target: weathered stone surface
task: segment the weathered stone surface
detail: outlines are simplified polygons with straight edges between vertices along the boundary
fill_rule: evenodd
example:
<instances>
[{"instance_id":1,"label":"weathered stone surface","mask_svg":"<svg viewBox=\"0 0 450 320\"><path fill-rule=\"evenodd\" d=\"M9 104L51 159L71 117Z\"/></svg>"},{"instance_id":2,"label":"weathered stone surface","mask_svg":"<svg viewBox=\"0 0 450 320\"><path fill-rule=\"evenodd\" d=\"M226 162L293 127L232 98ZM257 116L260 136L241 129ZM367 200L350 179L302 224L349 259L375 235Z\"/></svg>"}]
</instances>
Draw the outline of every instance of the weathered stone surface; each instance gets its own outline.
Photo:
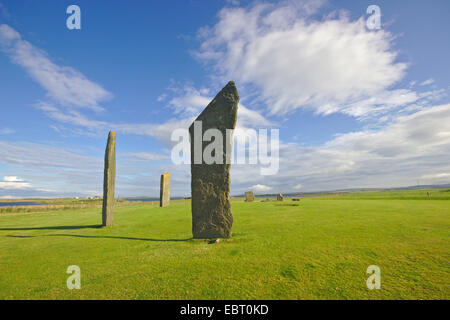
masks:
<instances>
[{"instance_id":1,"label":"weathered stone surface","mask_svg":"<svg viewBox=\"0 0 450 320\"><path fill-rule=\"evenodd\" d=\"M284 198L282 194L278 194L277 197L277 201L283 201Z\"/></svg>"},{"instance_id":2,"label":"weathered stone surface","mask_svg":"<svg viewBox=\"0 0 450 320\"><path fill-rule=\"evenodd\" d=\"M116 167L115 152L116 138L115 132L110 131L108 137L107 145L105 152L104 175L103 201L102 216L102 222L103 226L113 226L113 212L115 199L114 196L115 183Z\"/></svg>"},{"instance_id":3,"label":"weathered stone surface","mask_svg":"<svg viewBox=\"0 0 450 320\"><path fill-rule=\"evenodd\" d=\"M170 172L168 172L161 175L160 192L160 207L168 206L170 203Z\"/></svg>"},{"instance_id":4,"label":"weathered stone surface","mask_svg":"<svg viewBox=\"0 0 450 320\"><path fill-rule=\"evenodd\" d=\"M194 238L226 238L231 236L233 220L229 195L230 189L230 162L226 160L231 159L232 141L231 136L226 140L227 129L234 129L236 124L239 96L234 82L230 81L216 96L208 105L189 128L191 143L191 186L192 228ZM202 126L201 131L202 138L206 130L213 128L219 130L222 134L223 140L222 163L215 163L207 164L203 158L199 159L199 149L203 155L204 148L212 142L195 139L194 131L196 121L201 121Z\"/></svg>"},{"instance_id":5,"label":"weathered stone surface","mask_svg":"<svg viewBox=\"0 0 450 320\"><path fill-rule=\"evenodd\" d=\"M248 202L253 202L255 198L254 199L254 195L253 191L247 191L249 192L245 192L245 199L246 197L245 201Z\"/></svg>"}]
</instances>

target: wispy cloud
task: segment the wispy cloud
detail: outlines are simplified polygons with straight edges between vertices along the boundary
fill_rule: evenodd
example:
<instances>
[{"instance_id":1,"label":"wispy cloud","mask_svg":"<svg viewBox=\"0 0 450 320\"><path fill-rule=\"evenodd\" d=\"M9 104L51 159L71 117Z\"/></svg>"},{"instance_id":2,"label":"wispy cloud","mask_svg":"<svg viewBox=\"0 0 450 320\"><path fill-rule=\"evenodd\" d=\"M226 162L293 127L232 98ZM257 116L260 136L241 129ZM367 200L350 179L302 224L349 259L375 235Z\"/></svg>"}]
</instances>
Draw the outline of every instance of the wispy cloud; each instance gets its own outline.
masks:
<instances>
[{"instance_id":1,"label":"wispy cloud","mask_svg":"<svg viewBox=\"0 0 450 320\"><path fill-rule=\"evenodd\" d=\"M252 186L251 185L250 190L253 190L255 192L267 192L273 189L272 188L272 187L265 185L259 184L257 184Z\"/></svg>"},{"instance_id":2,"label":"wispy cloud","mask_svg":"<svg viewBox=\"0 0 450 320\"><path fill-rule=\"evenodd\" d=\"M32 187L30 183L26 182L19 178L15 176L5 176L3 180L4 181L0 181L0 189L18 190L25 189L29 189Z\"/></svg>"},{"instance_id":3,"label":"wispy cloud","mask_svg":"<svg viewBox=\"0 0 450 320\"><path fill-rule=\"evenodd\" d=\"M97 190L97 194L101 194L102 174L103 160L101 156L97 157L84 155L73 150L42 144L23 142L10 142L0 141L0 162L15 171L17 175L6 176L0 184L3 194L7 194L15 197L46 197L82 195L89 194L88 190Z\"/></svg>"},{"instance_id":4,"label":"wispy cloud","mask_svg":"<svg viewBox=\"0 0 450 320\"><path fill-rule=\"evenodd\" d=\"M172 87L171 90L174 95L172 97L168 102L168 106L173 109L174 113L180 115L191 118L195 118L212 100L214 98L209 89L205 88L197 89L191 86L185 86L181 88L176 88ZM241 102L238 107L238 114L237 127L245 128L250 127L250 128L261 127L269 127L274 126L274 123L268 119L258 110L249 109L244 105Z\"/></svg>"},{"instance_id":5,"label":"wispy cloud","mask_svg":"<svg viewBox=\"0 0 450 320\"><path fill-rule=\"evenodd\" d=\"M3 23L0 27L0 46L1 50L8 54L12 61L23 68L31 77L45 89L49 98L59 104L64 106L102 110L100 103L111 98L112 94L106 90L100 85L88 79L80 72L70 67L57 65L51 61L46 52L35 47L27 41L22 39L21 35L11 27Z\"/></svg>"},{"instance_id":6,"label":"wispy cloud","mask_svg":"<svg viewBox=\"0 0 450 320\"><path fill-rule=\"evenodd\" d=\"M133 160L140 161L155 161L167 159L170 158L166 155L157 153L141 152L138 152L134 153L128 153L127 155L133 159Z\"/></svg>"},{"instance_id":7,"label":"wispy cloud","mask_svg":"<svg viewBox=\"0 0 450 320\"><path fill-rule=\"evenodd\" d=\"M429 85L434 83L434 79L430 78L426 80L419 84L422 86Z\"/></svg>"},{"instance_id":8,"label":"wispy cloud","mask_svg":"<svg viewBox=\"0 0 450 320\"><path fill-rule=\"evenodd\" d=\"M422 176L421 175L421 179L431 179L436 180L445 179L446 181L450 181L450 173L446 172L442 173L427 174Z\"/></svg>"},{"instance_id":9,"label":"wispy cloud","mask_svg":"<svg viewBox=\"0 0 450 320\"><path fill-rule=\"evenodd\" d=\"M0 135L3 135L12 134L16 132L15 130L7 127L3 127L5 128L0 128Z\"/></svg>"},{"instance_id":10,"label":"wispy cloud","mask_svg":"<svg viewBox=\"0 0 450 320\"><path fill-rule=\"evenodd\" d=\"M4 176L4 181L9 182L22 182L24 181L20 178L16 176Z\"/></svg>"},{"instance_id":11,"label":"wispy cloud","mask_svg":"<svg viewBox=\"0 0 450 320\"><path fill-rule=\"evenodd\" d=\"M360 187L395 187L415 185L418 179L423 184L449 183L450 165L448 161L450 157L450 103L427 108L408 115L398 117L390 123L380 128L372 130L367 129L339 135L322 145L315 147L305 147L300 144L284 143L280 146L280 168L278 173L273 176L263 177L258 175L260 165L232 165L232 190L242 190L252 183L272 186L274 192L285 192L296 190L300 184L303 191L331 190L336 189Z\"/></svg>"}]
</instances>

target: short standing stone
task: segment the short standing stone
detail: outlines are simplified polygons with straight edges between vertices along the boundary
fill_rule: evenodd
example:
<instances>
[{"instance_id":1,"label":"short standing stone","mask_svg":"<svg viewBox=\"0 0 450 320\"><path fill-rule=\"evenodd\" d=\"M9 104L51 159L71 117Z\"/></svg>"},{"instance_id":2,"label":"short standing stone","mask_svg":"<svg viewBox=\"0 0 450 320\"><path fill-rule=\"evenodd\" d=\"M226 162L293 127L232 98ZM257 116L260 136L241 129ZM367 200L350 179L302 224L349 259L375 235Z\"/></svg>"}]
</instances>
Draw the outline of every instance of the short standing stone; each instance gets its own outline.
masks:
<instances>
[{"instance_id":1,"label":"short standing stone","mask_svg":"<svg viewBox=\"0 0 450 320\"><path fill-rule=\"evenodd\" d=\"M236 124L239 96L234 82L230 81L216 96L208 105L189 128L191 143L191 186L192 228L194 238L225 238L231 236L233 220L229 195L230 189L230 166L232 139L229 129L234 129ZM218 153L214 152L214 156L220 158L222 163L206 163L203 154L206 148L213 142L203 141L203 134L209 129L217 129L222 135L222 150Z\"/></svg>"},{"instance_id":2,"label":"short standing stone","mask_svg":"<svg viewBox=\"0 0 450 320\"><path fill-rule=\"evenodd\" d=\"M278 194L277 197L277 201L283 201L284 198L282 194Z\"/></svg>"},{"instance_id":3,"label":"short standing stone","mask_svg":"<svg viewBox=\"0 0 450 320\"><path fill-rule=\"evenodd\" d=\"M248 202L253 202L254 200L254 195L253 191L247 191L249 192L245 192L245 199L246 197L245 201Z\"/></svg>"},{"instance_id":4,"label":"short standing stone","mask_svg":"<svg viewBox=\"0 0 450 320\"><path fill-rule=\"evenodd\" d=\"M168 172L161 175L160 192L160 207L168 206L170 203L170 172Z\"/></svg>"},{"instance_id":5,"label":"short standing stone","mask_svg":"<svg viewBox=\"0 0 450 320\"><path fill-rule=\"evenodd\" d=\"M115 153L116 137L115 132L110 131L108 137L107 145L105 152L104 175L103 201L102 216L102 226L113 226L113 212L115 199L114 198L115 180L116 168Z\"/></svg>"}]
</instances>

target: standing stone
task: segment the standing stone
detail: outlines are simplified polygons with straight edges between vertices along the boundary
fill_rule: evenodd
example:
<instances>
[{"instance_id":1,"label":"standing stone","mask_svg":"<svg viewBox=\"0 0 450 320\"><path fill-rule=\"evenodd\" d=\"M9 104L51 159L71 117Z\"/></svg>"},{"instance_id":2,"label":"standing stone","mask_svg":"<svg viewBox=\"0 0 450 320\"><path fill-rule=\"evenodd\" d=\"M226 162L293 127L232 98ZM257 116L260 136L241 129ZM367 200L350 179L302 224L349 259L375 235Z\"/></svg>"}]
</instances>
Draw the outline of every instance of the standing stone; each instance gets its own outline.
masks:
<instances>
[{"instance_id":1,"label":"standing stone","mask_svg":"<svg viewBox=\"0 0 450 320\"><path fill-rule=\"evenodd\" d=\"M247 191L249 192L245 192L245 199L246 197L245 201L248 202L253 202L254 200L254 195L253 191Z\"/></svg>"},{"instance_id":2,"label":"standing stone","mask_svg":"<svg viewBox=\"0 0 450 320\"><path fill-rule=\"evenodd\" d=\"M230 81L216 96L208 105L189 128L191 145L191 193L192 223L193 237L198 239L219 238L231 237L233 220L229 195L230 189L230 164L232 145L232 133L226 129L234 129L236 124L239 96L234 82ZM203 135L207 129L217 129L222 134L223 152L213 155L222 159L222 161L206 164L203 154L208 145L218 141L203 141Z\"/></svg>"},{"instance_id":3,"label":"standing stone","mask_svg":"<svg viewBox=\"0 0 450 320\"><path fill-rule=\"evenodd\" d=\"M114 199L115 180L116 168L115 153L116 137L115 132L110 131L108 136L108 140L105 152L104 175L103 201L102 216L102 222L103 226L113 226L113 213L115 198Z\"/></svg>"},{"instance_id":4,"label":"standing stone","mask_svg":"<svg viewBox=\"0 0 450 320\"><path fill-rule=\"evenodd\" d=\"M160 190L160 207L168 206L170 203L170 172L168 172L161 175Z\"/></svg>"},{"instance_id":5,"label":"standing stone","mask_svg":"<svg viewBox=\"0 0 450 320\"><path fill-rule=\"evenodd\" d=\"M277 201L283 201L284 198L282 194L278 194L277 197Z\"/></svg>"}]
</instances>

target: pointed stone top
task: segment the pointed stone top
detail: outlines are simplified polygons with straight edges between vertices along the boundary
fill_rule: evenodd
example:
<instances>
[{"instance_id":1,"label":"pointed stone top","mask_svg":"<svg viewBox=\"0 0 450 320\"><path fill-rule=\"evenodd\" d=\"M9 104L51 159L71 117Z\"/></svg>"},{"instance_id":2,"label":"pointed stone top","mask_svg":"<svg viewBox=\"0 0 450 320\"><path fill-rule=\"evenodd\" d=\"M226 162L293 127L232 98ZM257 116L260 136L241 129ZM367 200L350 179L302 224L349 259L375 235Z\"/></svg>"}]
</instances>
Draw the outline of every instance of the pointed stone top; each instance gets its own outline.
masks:
<instances>
[{"instance_id":1,"label":"pointed stone top","mask_svg":"<svg viewBox=\"0 0 450 320\"><path fill-rule=\"evenodd\" d=\"M236 124L238 103L240 98L234 81L229 81L226 86L222 88L222 89L200 114L195 121L203 121L203 126L205 129L212 128L225 128L234 129ZM193 123L192 123L189 130L193 130Z\"/></svg>"},{"instance_id":2,"label":"pointed stone top","mask_svg":"<svg viewBox=\"0 0 450 320\"><path fill-rule=\"evenodd\" d=\"M115 136L117 134L113 131L111 131L108 133L112 136Z\"/></svg>"},{"instance_id":3,"label":"pointed stone top","mask_svg":"<svg viewBox=\"0 0 450 320\"><path fill-rule=\"evenodd\" d=\"M227 94L231 94L233 98L233 100L239 100L239 95L234 81L229 81L225 87L220 91L218 95L222 94L223 95Z\"/></svg>"},{"instance_id":4,"label":"pointed stone top","mask_svg":"<svg viewBox=\"0 0 450 320\"><path fill-rule=\"evenodd\" d=\"M226 88L231 87L229 88L233 87L236 88L235 82L232 80L231 81L230 80L224 88Z\"/></svg>"}]
</instances>

